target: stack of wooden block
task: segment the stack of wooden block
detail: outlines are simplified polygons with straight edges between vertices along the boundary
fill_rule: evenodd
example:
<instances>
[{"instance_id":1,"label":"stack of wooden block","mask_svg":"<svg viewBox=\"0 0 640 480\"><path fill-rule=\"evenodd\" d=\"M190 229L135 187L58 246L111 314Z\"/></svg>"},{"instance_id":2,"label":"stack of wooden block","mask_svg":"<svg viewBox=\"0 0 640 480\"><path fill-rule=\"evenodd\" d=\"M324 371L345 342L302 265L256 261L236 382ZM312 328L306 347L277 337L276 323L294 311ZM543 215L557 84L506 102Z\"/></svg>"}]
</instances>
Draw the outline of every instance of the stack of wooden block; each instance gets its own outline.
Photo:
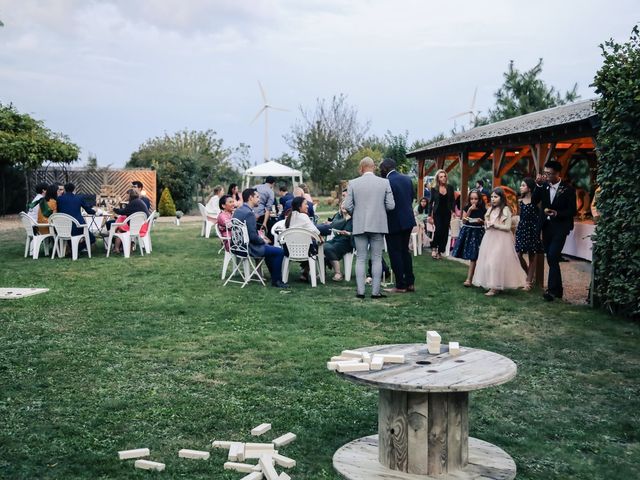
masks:
<instances>
[{"instance_id":1,"label":"stack of wooden block","mask_svg":"<svg viewBox=\"0 0 640 480\"><path fill-rule=\"evenodd\" d=\"M432 354L440 354L441 350L441 337L437 331L429 330L426 336L428 353ZM451 356L455 356L459 355L460 351L459 342L449 342L449 353Z\"/></svg>"},{"instance_id":2,"label":"stack of wooden block","mask_svg":"<svg viewBox=\"0 0 640 480\"><path fill-rule=\"evenodd\" d=\"M403 354L372 354L368 352L355 350L343 350L339 356L333 356L327 364L327 368L333 371L337 371L341 373L348 372L354 372L376 370L381 370L385 363L405 363L405 358Z\"/></svg>"}]
</instances>

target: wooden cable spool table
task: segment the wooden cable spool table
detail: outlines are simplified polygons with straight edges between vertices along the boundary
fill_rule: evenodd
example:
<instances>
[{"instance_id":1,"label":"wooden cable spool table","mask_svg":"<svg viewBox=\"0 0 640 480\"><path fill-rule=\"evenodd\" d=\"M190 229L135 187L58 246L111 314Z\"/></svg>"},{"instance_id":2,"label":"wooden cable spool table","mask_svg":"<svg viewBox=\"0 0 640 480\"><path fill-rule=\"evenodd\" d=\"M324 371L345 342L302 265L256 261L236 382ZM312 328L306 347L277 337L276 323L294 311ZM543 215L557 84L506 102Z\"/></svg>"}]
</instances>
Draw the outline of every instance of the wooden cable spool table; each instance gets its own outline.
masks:
<instances>
[{"instance_id":1,"label":"wooden cable spool table","mask_svg":"<svg viewBox=\"0 0 640 480\"><path fill-rule=\"evenodd\" d=\"M427 344L400 344L366 347L357 350L372 353L405 354L405 364L385 364L382 370L340 373L347 380L379 389L379 415L378 434L357 439L338 449L333 458L334 468L348 480L370 480L481 479L512 480L516 474L516 467L512 458L498 446L468 436L468 392L506 383L516 376L517 365L507 357L484 350L461 347L459 356L450 356L447 345L442 345L440 354L428 354Z\"/></svg>"}]
</instances>

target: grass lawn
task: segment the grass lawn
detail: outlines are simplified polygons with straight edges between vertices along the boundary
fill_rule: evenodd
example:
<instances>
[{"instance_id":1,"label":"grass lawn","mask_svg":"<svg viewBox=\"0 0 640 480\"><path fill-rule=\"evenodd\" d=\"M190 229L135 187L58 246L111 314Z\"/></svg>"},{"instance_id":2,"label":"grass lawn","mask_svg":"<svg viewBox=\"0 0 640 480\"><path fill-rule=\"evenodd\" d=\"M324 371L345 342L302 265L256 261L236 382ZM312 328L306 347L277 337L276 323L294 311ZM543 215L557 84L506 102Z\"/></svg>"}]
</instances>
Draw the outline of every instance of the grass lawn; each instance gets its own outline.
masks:
<instances>
[{"instance_id":1,"label":"grass lawn","mask_svg":"<svg viewBox=\"0 0 640 480\"><path fill-rule=\"evenodd\" d=\"M213 450L210 461L198 462L176 458L179 448L208 449L213 438L250 441L249 429L263 422L272 422L274 435L294 431L299 439L281 450L299 461L291 476L300 479L339 479L332 467L332 455L344 442L377 432L377 391L347 383L325 368L326 359L344 349L376 344L422 342L427 328L438 330L444 339L501 353L518 363L519 373L511 383L470 394L470 434L499 446L515 458L519 479L597 479L640 478L640 326L581 306L542 302L539 293L514 292L487 299L480 290L462 288L466 267L452 261L435 262L426 256L415 259L418 292L374 302L356 300L354 284L330 284L314 289L294 281L290 294L253 284L242 290L237 285L222 287L217 239L199 239L199 224L159 225L155 233L153 255L105 258L101 244L91 261L84 256L77 260L23 259L23 233L18 230L0 232L0 287L49 287L48 293L19 300L0 301L0 479L146 478L149 474L117 459L117 450L149 446L154 460L167 462L162 478L239 479L243 475L223 470L225 450Z\"/></svg>"}]
</instances>

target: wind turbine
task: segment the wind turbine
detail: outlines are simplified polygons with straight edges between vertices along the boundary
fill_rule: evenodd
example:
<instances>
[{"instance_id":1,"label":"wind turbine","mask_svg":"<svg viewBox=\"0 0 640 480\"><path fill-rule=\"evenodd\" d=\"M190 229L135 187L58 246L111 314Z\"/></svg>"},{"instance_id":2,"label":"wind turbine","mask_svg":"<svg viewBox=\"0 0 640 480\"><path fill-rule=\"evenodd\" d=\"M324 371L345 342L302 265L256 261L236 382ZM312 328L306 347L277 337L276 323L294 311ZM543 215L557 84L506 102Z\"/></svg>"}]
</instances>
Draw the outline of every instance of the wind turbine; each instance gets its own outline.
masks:
<instances>
[{"instance_id":1,"label":"wind turbine","mask_svg":"<svg viewBox=\"0 0 640 480\"><path fill-rule=\"evenodd\" d=\"M263 87L259 81L258 82L264 104L253 119L250 124L252 124L264 113L265 124L264 143L264 160L265 162L269 161L268 136L268 118L270 109L280 111L288 112L289 110L271 105L268 103L265 91Z\"/></svg>"},{"instance_id":2,"label":"wind turbine","mask_svg":"<svg viewBox=\"0 0 640 480\"><path fill-rule=\"evenodd\" d=\"M470 109L469 111L462 112L453 116L448 119L450 120L455 119L469 114L469 128L473 128L478 115L481 112L477 111L478 112L474 111L476 100L478 87L476 87L472 98Z\"/></svg>"}]
</instances>

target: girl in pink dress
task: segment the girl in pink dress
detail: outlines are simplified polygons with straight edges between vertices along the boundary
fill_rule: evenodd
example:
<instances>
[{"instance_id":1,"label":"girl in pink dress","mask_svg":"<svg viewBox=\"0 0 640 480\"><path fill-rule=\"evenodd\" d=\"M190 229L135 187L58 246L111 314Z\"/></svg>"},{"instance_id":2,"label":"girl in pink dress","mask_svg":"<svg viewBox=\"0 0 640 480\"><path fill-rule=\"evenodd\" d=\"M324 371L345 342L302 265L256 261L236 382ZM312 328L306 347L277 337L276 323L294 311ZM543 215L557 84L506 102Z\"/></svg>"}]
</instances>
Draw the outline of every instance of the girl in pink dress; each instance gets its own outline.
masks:
<instances>
[{"instance_id":1,"label":"girl in pink dress","mask_svg":"<svg viewBox=\"0 0 640 480\"><path fill-rule=\"evenodd\" d=\"M476 268L472 281L473 285L488 289L485 295L493 296L505 289L515 289L523 287L526 283L526 275L522 269L517 255L515 251L514 237L511 231L512 219L511 211L507 205L504 190L496 187L492 192L490 200L491 204L485 215L485 232L480 246Z\"/></svg>"}]
</instances>

